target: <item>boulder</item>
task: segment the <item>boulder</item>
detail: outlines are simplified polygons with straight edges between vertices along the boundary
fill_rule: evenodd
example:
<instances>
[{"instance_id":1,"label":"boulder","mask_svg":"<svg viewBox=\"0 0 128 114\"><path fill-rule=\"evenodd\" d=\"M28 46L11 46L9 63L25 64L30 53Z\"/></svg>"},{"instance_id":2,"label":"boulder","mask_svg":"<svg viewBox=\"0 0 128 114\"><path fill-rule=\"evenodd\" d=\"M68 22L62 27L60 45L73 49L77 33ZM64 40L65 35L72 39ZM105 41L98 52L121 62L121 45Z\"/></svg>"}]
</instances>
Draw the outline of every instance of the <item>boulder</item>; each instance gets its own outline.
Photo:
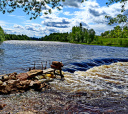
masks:
<instances>
[{"instance_id":1,"label":"boulder","mask_svg":"<svg viewBox=\"0 0 128 114\"><path fill-rule=\"evenodd\" d=\"M16 79L16 77L17 73L15 72L13 73L11 73L7 76L9 76L9 79Z\"/></svg>"},{"instance_id":2,"label":"boulder","mask_svg":"<svg viewBox=\"0 0 128 114\"><path fill-rule=\"evenodd\" d=\"M29 80L23 80L25 81L21 81L18 83L16 85L18 89L25 89L23 90L29 89L29 86L31 81Z\"/></svg>"},{"instance_id":3,"label":"boulder","mask_svg":"<svg viewBox=\"0 0 128 114\"><path fill-rule=\"evenodd\" d=\"M34 80L33 87L35 90L40 90L41 88L41 81L37 81L39 80L35 81Z\"/></svg>"},{"instance_id":4,"label":"boulder","mask_svg":"<svg viewBox=\"0 0 128 114\"><path fill-rule=\"evenodd\" d=\"M7 85L1 85L0 88L0 93L5 94L7 94L11 92L11 87Z\"/></svg>"},{"instance_id":5,"label":"boulder","mask_svg":"<svg viewBox=\"0 0 128 114\"><path fill-rule=\"evenodd\" d=\"M16 74L16 78L22 81L23 80L27 80L28 76L28 74L26 73L21 73L17 75Z\"/></svg>"},{"instance_id":6,"label":"boulder","mask_svg":"<svg viewBox=\"0 0 128 114\"><path fill-rule=\"evenodd\" d=\"M8 80L7 84L10 86L11 86L15 87L18 82L19 84L19 81L17 80Z\"/></svg>"},{"instance_id":7,"label":"boulder","mask_svg":"<svg viewBox=\"0 0 128 114\"><path fill-rule=\"evenodd\" d=\"M6 81L10 78L6 75L3 75L1 80L4 81Z\"/></svg>"},{"instance_id":8,"label":"boulder","mask_svg":"<svg viewBox=\"0 0 128 114\"><path fill-rule=\"evenodd\" d=\"M20 81L20 84L23 85L29 85L31 81L29 80L23 80L25 81Z\"/></svg>"},{"instance_id":9,"label":"boulder","mask_svg":"<svg viewBox=\"0 0 128 114\"><path fill-rule=\"evenodd\" d=\"M43 70L32 70L28 72L27 71L28 78L32 78L38 75L41 75L43 72Z\"/></svg>"},{"instance_id":10,"label":"boulder","mask_svg":"<svg viewBox=\"0 0 128 114\"><path fill-rule=\"evenodd\" d=\"M36 82L35 80L33 85L37 85L40 86L41 85L41 81L36 80Z\"/></svg>"}]
</instances>

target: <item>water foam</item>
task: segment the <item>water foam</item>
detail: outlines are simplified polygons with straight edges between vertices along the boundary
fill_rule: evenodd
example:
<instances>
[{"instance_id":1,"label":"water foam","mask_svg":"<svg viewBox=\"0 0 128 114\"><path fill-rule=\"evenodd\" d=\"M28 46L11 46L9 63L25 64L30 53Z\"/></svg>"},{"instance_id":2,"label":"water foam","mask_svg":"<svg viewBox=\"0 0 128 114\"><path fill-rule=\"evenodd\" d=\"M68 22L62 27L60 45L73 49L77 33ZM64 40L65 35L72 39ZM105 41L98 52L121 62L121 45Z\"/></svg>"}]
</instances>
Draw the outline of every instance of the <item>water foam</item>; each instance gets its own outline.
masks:
<instances>
[{"instance_id":1,"label":"water foam","mask_svg":"<svg viewBox=\"0 0 128 114\"><path fill-rule=\"evenodd\" d=\"M118 63L113 63L109 65L106 65L96 66L86 71L75 71L74 73L64 72L65 80L63 82L59 80L55 80L55 82L52 82L51 85L55 88L59 90L65 90L67 92L71 92L88 91L105 91L114 92L118 94L128 95L128 62L116 62Z\"/></svg>"}]
</instances>

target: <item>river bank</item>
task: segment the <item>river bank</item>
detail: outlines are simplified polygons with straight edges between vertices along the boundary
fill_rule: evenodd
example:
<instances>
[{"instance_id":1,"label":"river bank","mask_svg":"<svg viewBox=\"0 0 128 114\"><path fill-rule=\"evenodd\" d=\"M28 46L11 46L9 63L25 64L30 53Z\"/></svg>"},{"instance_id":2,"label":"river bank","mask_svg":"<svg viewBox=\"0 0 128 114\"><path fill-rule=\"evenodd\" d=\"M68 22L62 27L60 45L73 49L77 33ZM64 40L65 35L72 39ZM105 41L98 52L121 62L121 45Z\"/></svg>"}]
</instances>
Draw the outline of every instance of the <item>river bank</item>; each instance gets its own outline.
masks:
<instances>
[{"instance_id":1,"label":"river bank","mask_svg":"<svg viewBox=\"0 0 128 114\"><path fill-rule=\"evenodd\" d=\"M90 43L83 43L73 42L76 44L91 45L95 45L102 46L108 46L121 47L128 47L128 38L108 38L98 37L96 40Z\"/></svg>"}]
</instances>

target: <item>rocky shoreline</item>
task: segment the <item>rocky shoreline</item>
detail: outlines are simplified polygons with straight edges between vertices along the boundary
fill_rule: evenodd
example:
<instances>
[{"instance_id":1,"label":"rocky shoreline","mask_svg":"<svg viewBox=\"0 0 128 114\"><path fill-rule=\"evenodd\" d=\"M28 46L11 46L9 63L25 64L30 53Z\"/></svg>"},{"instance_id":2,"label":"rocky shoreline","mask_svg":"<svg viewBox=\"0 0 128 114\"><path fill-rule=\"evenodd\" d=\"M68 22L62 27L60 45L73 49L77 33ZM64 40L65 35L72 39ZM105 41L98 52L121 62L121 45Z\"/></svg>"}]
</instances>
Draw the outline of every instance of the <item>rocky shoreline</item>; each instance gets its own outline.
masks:
<instances>
[{"instance_id":1,"label":"rocky shoreline","mask_svg":"<svg viewBox=\"0 0 128 114\"><path fill-rule=\"evenodd\" d=\"M17 74L16 72L4 75L1 75L0 78L1 78L0 81L0 94L9 94L21 92L24 92L31 89L37 90L39 91L45 88L50 88L50 87L46 82L51 80L56 77L53 76L53 73L47 74L43 74L43 70L34 70L36 69L32 70L26 73L21 73Z\"/></svg>"}]
</instances>

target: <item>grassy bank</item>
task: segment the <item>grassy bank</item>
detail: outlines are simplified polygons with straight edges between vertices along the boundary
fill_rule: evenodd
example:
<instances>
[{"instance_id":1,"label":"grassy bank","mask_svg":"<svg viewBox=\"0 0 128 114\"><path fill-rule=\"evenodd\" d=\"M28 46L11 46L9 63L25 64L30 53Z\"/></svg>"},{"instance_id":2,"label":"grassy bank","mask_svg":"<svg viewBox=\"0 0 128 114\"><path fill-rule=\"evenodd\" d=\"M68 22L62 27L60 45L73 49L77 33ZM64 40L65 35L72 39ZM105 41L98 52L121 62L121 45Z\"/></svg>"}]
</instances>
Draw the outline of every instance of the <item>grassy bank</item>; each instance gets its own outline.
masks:
<instances>
[{"instance_id":1,"label":"grassy bank","mask_svg":"<svg viewBox=\"0 0 128 114\"><path fill-rule=\"evenodd\" d=\"M124 47L128 47L128 38L108 38L98 37L97 39L90 43L89 44L90 45L96 45L107 46L111 46ZM80 44L87 44L88 45L88 43L77 43Z\"/></svg>"}]
</instances>

